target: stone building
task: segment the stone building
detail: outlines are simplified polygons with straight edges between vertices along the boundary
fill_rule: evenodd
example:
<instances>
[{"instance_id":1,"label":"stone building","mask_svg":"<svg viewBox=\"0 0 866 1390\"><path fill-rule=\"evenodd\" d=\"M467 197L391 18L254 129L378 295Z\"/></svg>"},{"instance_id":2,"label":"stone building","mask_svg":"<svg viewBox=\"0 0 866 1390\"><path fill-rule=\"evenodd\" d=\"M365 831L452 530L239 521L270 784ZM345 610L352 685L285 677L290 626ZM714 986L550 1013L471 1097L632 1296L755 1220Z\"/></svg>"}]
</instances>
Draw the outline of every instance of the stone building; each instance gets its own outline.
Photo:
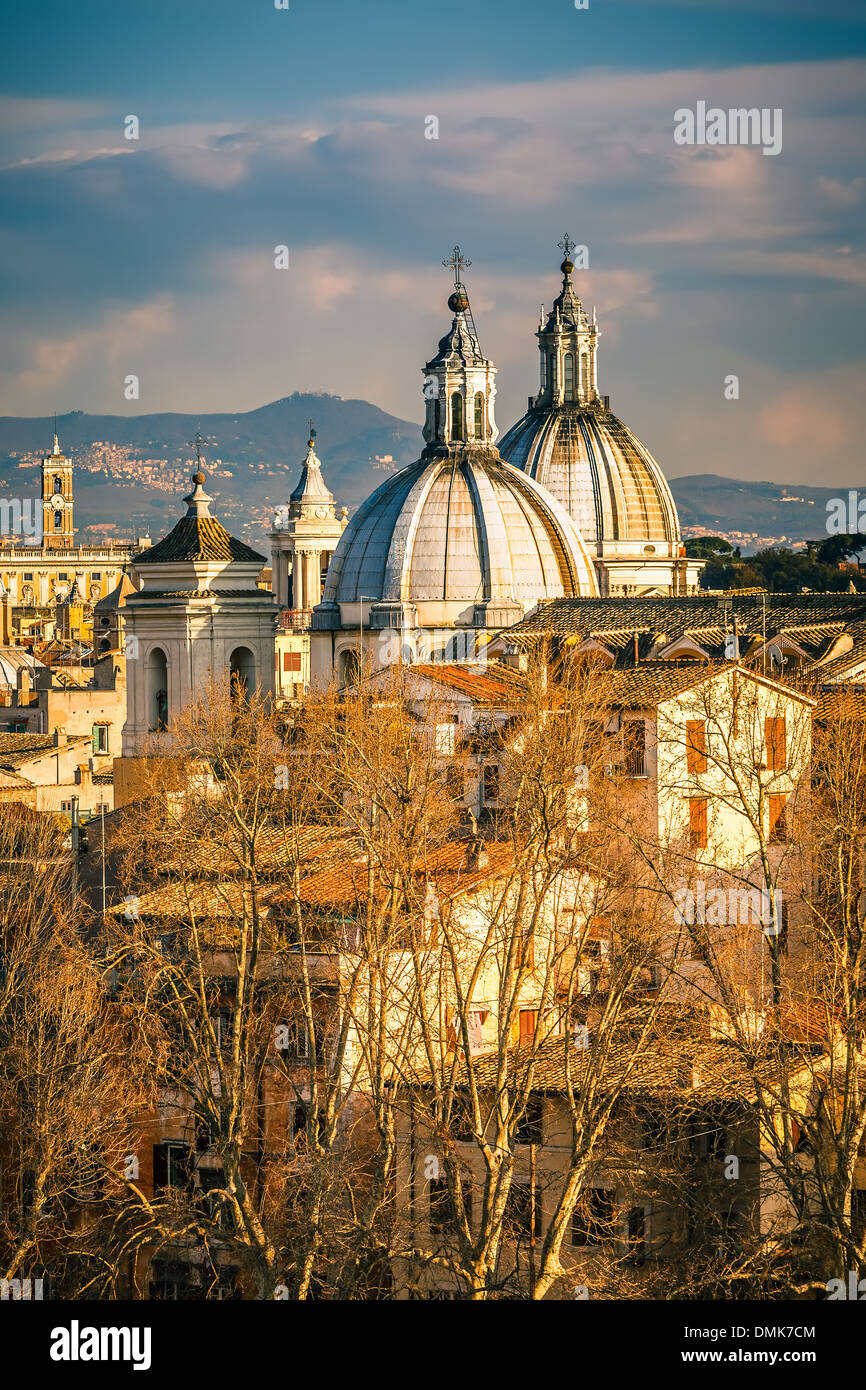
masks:
<instances>
[{"instance_id":1,"label":"stone building","mask_svg":"<svg viewBox=\"0 0 866 1390\"><path fill-rule=\"evenodd\" d=\"M210 511L211 499L204 490L205 473L196 471L185 514L165 538L134 557L132 563L140 589L125 596L124 607L128 684L128 714L123 736L123 757L140 755L212 677L229 673L234 683L272 695L274 687L274 632L277 613L272 594L257 586L266 558L229 534Z\"/></svg>"}]
</instances>

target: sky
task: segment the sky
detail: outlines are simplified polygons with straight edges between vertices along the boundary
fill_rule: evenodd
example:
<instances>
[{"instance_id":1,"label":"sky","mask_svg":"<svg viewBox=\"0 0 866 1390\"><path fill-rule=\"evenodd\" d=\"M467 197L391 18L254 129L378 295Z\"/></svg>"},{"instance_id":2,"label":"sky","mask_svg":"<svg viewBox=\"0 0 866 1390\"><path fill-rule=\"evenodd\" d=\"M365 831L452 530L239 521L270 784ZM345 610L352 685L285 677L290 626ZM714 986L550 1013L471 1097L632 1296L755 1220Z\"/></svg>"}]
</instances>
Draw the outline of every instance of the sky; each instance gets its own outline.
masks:
<instances>
[{"instance_id":1,"label":"sky","mask_svg":"<svg viewBox=\"0 0 866 1390\"><path fill-rule=\"evenodd\" d=\"M576 289L600 319L599 387L672 477L697 473L852 487L863 482L866 141L866 9L861 0L631 0L531 0L294 0L278 11L273 0L44 0L26 7L3 0L0 75L0 415L244 411L297 391L323 391L370 401L407 420L422 419L422 367L448 326L449 274L440 264L457 242L473 263L465 276L483 349L499 368L497 420L503 434L538 388L536 330L539 307L557 295L563 232L588 249L588 267L576 273ZM707 106L782 109L782 150L770 157L756 147L678 145L675 111ZM289 247L289 269L275 268L275 247ZM140 381L137 401L123 394L130 374ZM124 138L130 115L138 119L139 139ZM430 115L438 119L438 140L424 138ZM738 399L725 398L728 377L738 377ZM318 440L327 476L327 440Z\"/></svg>"}]
</instances>

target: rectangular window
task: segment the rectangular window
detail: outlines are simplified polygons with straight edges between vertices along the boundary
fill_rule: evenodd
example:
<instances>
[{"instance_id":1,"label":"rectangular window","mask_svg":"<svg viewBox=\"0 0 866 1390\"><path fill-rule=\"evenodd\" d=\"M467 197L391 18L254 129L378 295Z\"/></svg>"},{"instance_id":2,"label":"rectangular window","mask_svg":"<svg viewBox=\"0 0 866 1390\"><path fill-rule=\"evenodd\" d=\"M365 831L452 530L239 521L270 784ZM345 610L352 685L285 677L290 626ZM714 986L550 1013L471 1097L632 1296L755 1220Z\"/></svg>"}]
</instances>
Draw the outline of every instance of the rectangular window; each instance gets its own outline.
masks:
<instances>
[{"instance_id":1,"label":"rectangular window","mask_svg":"<svg viewBox=\"0 0 866 1390\"><path fill-rule=\"evenodd\" d=\"M531 970L535 968L535 951L534 934L531 928L527 928L520 936L517 947L517 960L518 968L522 969Z\"/></svg>"},{"instance_id":2,"label":"rectangular window","mask_svg":"<svg viewBox=\"0 0 866 1390\"><path fill-rule=\"evenodd\" d=\"M539 1145L543 1143L543 1097L532 1093L528 1098L525 1110L518 1122L515 1134L515 1142L519 1144L532 1144Z\"/></svg>"},{"instance_id":3,"label":"rectangular window","mask_svg":"<svg viewBox=\"0 0 866 1390\"><path fill-rule=\"evenodd\" d=\"M454 723L442 723L435 726L434 745L436 756L453 756L455 749L455 736L456 732Z\"/></svg>"},{"instance_id":4,"label":"rectangular window","mask_svg":"<svg viewBox=\"0 0 866 1390\"><path fill-rule=\"evenodd\" d=\"M446 777L449 796L455 801L462 801L464 796L464 772L463 767L458 764L451 764L447 769Z\"/></svg>"},{"instance_id":5,"label":"rectangular window","mask_svg":"<svg viewBox=\"0 0 866 1390\"><path fill-rule=\"evenodd\" d=\"M642 777L646 775L646 727L645 720L627 720L623 726L623 748L625 771L626 775L632 777Z\"/></svg>"},{"instance_id":6,"label":"rectangular window","mask_svg":"<svg viewBox=\"0 0 866 1390\"><path fill-rule=\"evenodd\" d=\"M505 1215L505 1234L515 1240L534 1234L538 1236L540 1232L540 1216L537 1198L533 1203L533 1195L528 1182L524 1183L512 1181L507 1200Z\"/></svg>"},{"instance_id":7,"label":"rectangular window","mask_svg":"<svg viewBox=\"0 0 866 1390\"><path fill-rule=\"evenodd\" d=\"M485 803L496 802L499 798L500 783L499 778L499 767L495 764L486 764L483 770L483 799Z\"/></svg>"},{"instance_id":8,"label":"rectangular window","mask_svg":"<svg viewBox=\"0 0 866 1390\"><path fill-rule=\"evenodd\" d=\"M525 1009L519 1011L518 1020L518 1035L520 1043L530 1042L534 1040L537 1026L538 1014L538 1009Z\"/></svg>"},{"instance_id":9,"label":"rectangular window","mask_svg":"<svg viewBox=\"0 0 866 1390\"><path fill-rule=\"evenodd\" d=\"M571 1244L576 1247L597 1245L603 1241L613 1239L616 1233L616 1193L614 1189L592 1187L582 1195L573 1212L571 1227Z\"/></svg>"},{"instance_id":10,"label":"rectangular window","mask_svg":"<svg viewBox=\"0 0 866 1390\"><path fill-rule=\"evenodd\" d=\"M633 1263L640 1265L644 1262L646 1250L646 1216L644 1207L635 1207L628 1213L628 1255Z\"/></svg>"},{"instance_id":11,"label":"rectangular window","mask_svg":"<svg viewBox=\"0 0 866 1390\"><path fill-rule=\"evenodd\" d=\"M103 724L94 724L92 731L92 750L94 754L107 754L109 751L109 729L107 725Z\"/></svg>"},{"instance_id":12,"label":"rectangular window","mask_svg":"<svg viewBox=\"0 0 866 1390\"><path fill-rule=\"evenodd\" d=\"M193 1175L193 1154L190 1146L178 1141L165 1141L153 1146L153 1190L155 1195L166 1190L191 1192L194 1186Z\"/></svg>"},{"instance_id":13,"label":"rectangular window","mask_svg":"<svg viewBox=\"0 0 866 1390\"><path fill-rule=\"evenodd\" d=\"M773 844L785 844L788 839L787 814L786 808L787 796L783 794L770 794L768 799L769 803L769 841Z\"/></svg>"},{"instance_id":14,"label":"rectangular window","mask_svg":"<svg viewBox=\"0 0 866 1390\"><path fill-rule=\"evenodd\" d=\"M102 572L91 572L91 582L97 583L101 582L102 578Z\"/></svg>"},{"instance_id":15,"label":"rectangular window","mask_svg":"<svg viewBox=\"0 0 866 1390\"><path fill-rule=\"evenodd\" d=\"M765 722L765 738L766 766L769 771L783 771L787 769L786 722L785 717L766 717Z\"/></svg>"},{"instance_id":16,"label":"rectangular window","mask_svg":"<svg viewBox=\"0 0 866 1390\"><path fill-rule=\"evenodd\" d=\"M448 1231L451 1212L451 1206L446 1177L441 1177L429 1179L429 1218L431 1235L443 1235Z\"/></svg>"},{"instance_id":17,"label":"rectangular window","mask_svg":"<svg viewBox=\"0 0 866 1390\"><path fill-rule=\"evenodd\" d=\"M286 672L300 672L302 668L301 666L302 656L301 652L289 652L287 651L283 653L283 670Z\"/></svg>"},{"instance_id":18,"label":"rectangular window","mask_svg":"<svg viewBox=\"0 0 866 1390\"><path fill-rule=\"evenodd\" d=\"M23 576L23 580L32 582L33 578L33 572L24 572Z\"/></svg>"},{"instance_id":19,"label":"rectangular window","mask_svg":"<svg viewBox=\"0 0 866 1390\"><path fill-rule=\"evenodd\" d=\"M706 848L708 843L707 818L708 798L690 798L689 803L689 823L690 841L692 849Z\"/></svg>"},{"instance_id":20,"label":"rectangular window","mask_svg":"<svg viewBox=\"0 0 866 1390\"><path fill-rule=\"evenodd\" d=\"M707 769L706 742L706 720L686 720L686 727L687 771L691 775L705 773Z\"/></svg>"}]
</instances>

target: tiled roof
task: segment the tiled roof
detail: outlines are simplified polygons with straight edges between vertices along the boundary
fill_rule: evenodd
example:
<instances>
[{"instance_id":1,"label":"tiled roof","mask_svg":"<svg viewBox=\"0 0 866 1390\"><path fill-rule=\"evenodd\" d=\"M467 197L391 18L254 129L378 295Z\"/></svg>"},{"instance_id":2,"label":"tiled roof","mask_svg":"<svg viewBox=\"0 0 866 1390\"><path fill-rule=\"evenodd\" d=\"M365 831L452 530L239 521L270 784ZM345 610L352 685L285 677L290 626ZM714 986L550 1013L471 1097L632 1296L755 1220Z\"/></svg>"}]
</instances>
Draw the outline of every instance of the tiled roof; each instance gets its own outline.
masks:
<instances>
[{"instance_id":1,"label":"tiled roof","mask_svg":"<svg viewBox=\"0 0 866 1390\"><path fill-rule=\"evenodd\" d=\"M585 1076L593 1079L601 1068L601 1091L621 1090L632 1096L693 1096L696 1105L723 1100L754 1101L754 1076L735 1047L727 1043L696 1036L654 1038L641 1047L634 1037L625 1037L621 1043L604 1044L601 1057L594 1049L591 1031L589 1046L586 1050L577 1049L571 1036L554 1037L535 1046L528 1042L511 1051L508 1062L511 1079L521 1076L529 1064L533 1064L533 1090L555 1094L567 1092L569 1083L578 1090ZM495 1051L472 1058L471 1067L479 1087L498 1091L501 1084L499 1052ZM773 1063L768 1058L765 1064L768 1081L774 1077ZM467 1077L465 1058L461 1063L458 1084Z\"/></svg>"},{"instance_id":2,"label":"tiled roof","mask_svg":"<svg viewBox=\"0 0 866 1390\"><path fill-rule=\"evenodd\" d=\"M667 598L552 599L541 604L533 613L501 635L510 643L530 645L545 637L585 640L593 637L617 652L616 666L633 666L634 633L639 634L639 657L646 655L641 645L647 636L664 633L670 645L686 633L717 658L723 657L725 612L736 619L744 651L785 630L805 645L819 645L844 630L866 636L866 596L847 594L783 594L745 595L732 591L726 593Z\"/></svg>"},{"instance_id":3,"label":"tiled roof","mask_svg":"<svg viewBox=\"0 0 866 1390\"><path fill-rule=\"evenodd\" d=\"M513 861L513 852L510 844L505 842L486 842L483 848L488 862L482 865L469 861L467 841L451 843L430 853L417 868L416 876L419 881L429 880L435 887L440 900L445 901L475 889L485 882L507 873ZM334 907L354 905L368 901L368 869L366 857L359 854L329 863L325 868L302 879L299 892L300 900L309 906ZM377 880L374 884L374 896L381 897L385 890Z\"/></svg>"},{"instance_id":4,"label":"tiled roof","mask_svg":"<svg viewBox=\"0 0 866 1390\"><path fill-rule=\"evenodd\" d=\"M457 663L421 663L413 666L410 671L467 696L475 703L486 704L506 703L527 690L527 682L521 674L503 666L495 665L479 668Z\"/></svg>"},{"instance_id":5,"label":"tiled roof","mask_svg":"<svg viewBox=\"0 0 866 1390\"><path fill-rule=\"evenodd\" d=\"M212 517L184 515L164 539L133 557L135 566L183 561L210 560L238 561L265 565L266 558L229 534L219 521Z\"/></svg>"},{"instance_id":6,"label":"tiled roof","mask_svg":"<svg viewBox=\"0 0 866 1390\"><path fill-rule=\"evenodd\" d=\"M28 733L0 733L0 767L9 770L14 770L37 758L53 752L61 752L69 748L91 744L91 738L87 735L70 736L65 744L55 748L52 734Z\"/></svg>"}]
</instances>

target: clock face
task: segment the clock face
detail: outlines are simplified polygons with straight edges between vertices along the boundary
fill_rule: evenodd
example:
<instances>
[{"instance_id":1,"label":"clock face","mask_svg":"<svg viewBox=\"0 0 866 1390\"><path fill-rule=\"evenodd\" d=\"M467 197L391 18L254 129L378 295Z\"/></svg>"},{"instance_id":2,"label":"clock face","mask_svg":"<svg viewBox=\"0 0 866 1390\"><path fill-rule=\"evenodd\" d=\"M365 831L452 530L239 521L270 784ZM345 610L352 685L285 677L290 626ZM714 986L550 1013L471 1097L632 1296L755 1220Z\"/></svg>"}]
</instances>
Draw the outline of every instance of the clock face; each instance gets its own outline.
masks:
<instances>
[{"instance_id":1,"label":"clock face","mask_svg":"<svg viewBox=\"0 0 866 1390\"><path fill-rule=\"evenodd\" d=\"M51 505L54 510L58 511L62 509L64 504L63 498L59 496L54 496L51 500Z\"/></svg>"}]
</instances>

